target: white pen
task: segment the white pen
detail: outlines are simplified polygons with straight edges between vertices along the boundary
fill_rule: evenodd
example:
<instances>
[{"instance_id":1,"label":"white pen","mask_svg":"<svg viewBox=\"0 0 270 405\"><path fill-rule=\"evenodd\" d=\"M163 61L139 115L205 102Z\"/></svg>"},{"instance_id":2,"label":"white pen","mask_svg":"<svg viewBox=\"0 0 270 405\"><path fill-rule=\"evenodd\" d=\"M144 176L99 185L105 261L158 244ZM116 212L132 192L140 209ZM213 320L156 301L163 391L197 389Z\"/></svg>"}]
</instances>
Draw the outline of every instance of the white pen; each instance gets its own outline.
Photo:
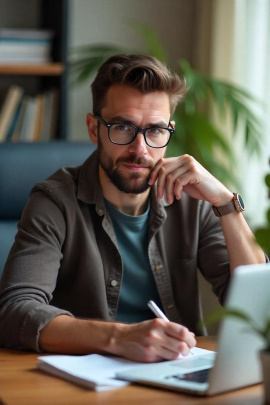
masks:
<instances>
[{"instance_id":1,"label":"white pen","mask_svg":"<svg viewBox=\"0 0 270 405\"><path fill-rule=\"evenodd\" d=\"M159 307L158 307L154 301L150 300L147 305L149 305L148 306L156 316L158 318L160 318L164 320L169 321L169 320ZM194 354L190 349L190 354L194 355L192 354Z\"/></svg>"},{"instance_id":2,"label":"white pen","mask_svg":"<svg viewBox=\"0 0 270 405\"><path fill-rule=\"evenodd\" d=\"M148 303L148 306L156 316L158 318L165 319L163 320L169 321L169 320L166 316L156 304L154 301L150 300Z\"/></svg>"}]
</instances>

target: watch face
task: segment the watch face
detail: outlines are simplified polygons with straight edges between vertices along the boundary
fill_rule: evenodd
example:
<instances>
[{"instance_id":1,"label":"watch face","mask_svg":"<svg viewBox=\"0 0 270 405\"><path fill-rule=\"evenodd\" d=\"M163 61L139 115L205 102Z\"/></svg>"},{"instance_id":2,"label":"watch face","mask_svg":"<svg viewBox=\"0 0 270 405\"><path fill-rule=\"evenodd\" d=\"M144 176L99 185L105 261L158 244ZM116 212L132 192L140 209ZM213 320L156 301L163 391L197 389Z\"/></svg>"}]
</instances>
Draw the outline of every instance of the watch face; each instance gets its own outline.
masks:
<instances>
[{"instance_id":1,"label":"watch face","mask_svg":"<svg viewBox=\"0 0 270 405\"><path fill-rule=\"evenodd\" d=\"M239 193L238 196L237 195L239 203L242 209L244 210L244 203L242 197L240 195Z\"/></svg>"}]
</instances>

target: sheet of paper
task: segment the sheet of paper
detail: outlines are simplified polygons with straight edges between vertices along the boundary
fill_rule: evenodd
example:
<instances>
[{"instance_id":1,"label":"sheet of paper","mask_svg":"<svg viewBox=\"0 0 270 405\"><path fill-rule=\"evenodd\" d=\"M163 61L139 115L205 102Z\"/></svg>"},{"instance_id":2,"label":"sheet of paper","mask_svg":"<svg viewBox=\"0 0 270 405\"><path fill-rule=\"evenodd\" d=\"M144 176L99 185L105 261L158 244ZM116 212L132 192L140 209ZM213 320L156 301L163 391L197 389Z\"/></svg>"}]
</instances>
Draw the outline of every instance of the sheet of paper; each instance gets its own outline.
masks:
<instances>
[{"instance_id":1,"label":"sheet of paper","mask_svg":"<svg viewBox=\"0 0 270 405\"><path fill-rule=\"evenodd\" d=\"M116 373L128 369L145 365L146 363L133 362L120 357L106 356L95 354L78 356L62 355L51 355L38 357L40 361L37 365L38 368L49 373L81 385L85 387L99 391L122 387L129 383L115 378ZM180 355L178 358L183 360L209 354L214 352L194 347L192 350L193 355L184 356Z\"/></svg>"},{"instance_id":2,"label":"sheet of paper","mask_svg":"<svg viewBox=\"0 0 270 405\"><path fill-rule=\"evenodd\" d=\"M134 362L118 357L103 356L96 354L81 356L58 355L42 356L37 359L43 361L36 366L42 370L77 383L84 386L97 390L102 390L120 387L127 385L129 383L115 379L115 373L124 369L143 365L146 363L140 363Z\"/></svg>"},{"instance_id":3,"label":"sheet of paper","mask_svg":"<svg viewBox=\"0 0 270 405\"><path fill-rule=\"evenodd\" d=\"M198 356L210 354L215 354L215 352L204 349L199 348L197 347L193 347L191 351L187 356L184 356L180 354L178 358L181 359L187 359L191 358L195 356Z\"/></svg>"}]
</instances>

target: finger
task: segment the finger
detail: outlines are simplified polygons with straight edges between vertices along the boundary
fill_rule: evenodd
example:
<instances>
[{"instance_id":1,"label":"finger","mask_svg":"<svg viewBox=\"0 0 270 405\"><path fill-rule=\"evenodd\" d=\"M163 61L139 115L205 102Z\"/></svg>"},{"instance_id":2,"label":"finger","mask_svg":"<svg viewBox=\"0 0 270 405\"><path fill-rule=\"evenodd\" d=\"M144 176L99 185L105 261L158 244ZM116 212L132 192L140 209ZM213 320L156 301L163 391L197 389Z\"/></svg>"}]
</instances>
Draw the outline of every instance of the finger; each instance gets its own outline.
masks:
<instances>
[{"instance_id":1,"label":"finger","mask_svg":"<svg viewBox=\"0 0 270 405\"><path fill-rule=\"evenodd\" d=\"M158 178L158 174L160 169L164 163L163 159L160 159L155 166L151 173L150 178L148 182L149 185L153 185L157 179Z\"/></svg>"},{"instance_id":2,"label":"finger","mask_svg":"<svg viewBox=\"0 0 270 405\"><path fill-rule=\"evenodd\" d=\"M156 164L156 165L152 171L150 177L148 184L150 185L154 184L158 177L161 167L163 166L165 167L174 163L173 170L179 166L178 160L179 161L183 158L181 157L176 159L175 157L170 157L172 158L161 158Z\"/></svg>"},{"instance_id":3,"label":"finger","mask_svg":"<svg viewBox=\"0 0 270 405\"><path fill-rule=\"evenodd\" d=\"M192 344L192 347L189 346L186 341L181 340L173 338L170 338L170 340L166 340L166 344L169 344L168 348L166 345L166 348L170 350L177 355L181 354L185 356L189 354L190 350L194 347Z\"/></svg>"},{"instance_id":4,"label":"finger","mask_svg":"<svg viewBox=\"0 0 270 405\"><path fill-rule=\"evenodd\" d=\"M183 186L182 187L181 181L180 179L176 179L176 180L174 184L174 194L177 200L180 200L182 198L182 194Z\"/></svg>"},{"instance_id":5,"label":"finger","mask_svg":"<svg viewBox=\"0 0 270 405\"><path fill-rule=\"evenodd\" d=\"M181 355L186 356L191 352L191 348L184 342L181 342L181 348L179 352Z\"/></svg>"},{"instance_id":6,"label":"finger","mask_svg":"<svg viewBox=\"0 0 270 405\"><path fill-rule=\"evenodd\" d=\"M156 337L152 344L147 346L145 353L146 361L172 360L179 358L179 354L187 355L189 353L190 349L185 342L181 342L178 340L164 335L162 338L162 336Z\"/></svg>"},{"instance_id":7,"label":"finger","mask_svg":"<svg viewBox=\"0 0 270 405\"><path fill-rule=\"evenodd\" d=\"M172 203L175 196L178 200L179 199L181 198L181 194L183 187L181 179L183 175L189 171L189 167L186 165L184 165L168 174L166 178L166 186L165 184L166 192L166 196L168 203Z\"/></svg>"},{"instance_id":8,"label":"finger","mask_svg":"<svg viewBox=\"0 0 270 405\"><path fill-rule=\"evenodd\" d=\"M162 165L159 170L157 181L157 198L162 198L162 197L166 192L166 197L168 202L171 203L173 200L173 184L174 178L178 177L177 176L175 171L176 171L177 167L179 171L181 174L181 169L179 169L179 162L175 161L171 163L167 161L166 164ZM166 184L170 181L170 186Z\"/></svg>"},{"instance_id":9,"label":"finger","mask_svg":"<svg viewBox=\"0 0 270 405\"><path fill-rule=\"evenodd\" d=\"M180 351L179 350L175 351L172 351L170 348L161 346L157 349L158 357L159 357L163 360L174 360L178 358L180 353ZM180 349L182 349L182 350L186 350L185 349L184 347Z\"/></svg>"},{"instance_id":10,"label":"finger","mask_svg":"<svg viewBox=\"0 0 270 405\"><path fill-rule=\"evenodd\" d=\"M182 342L186 343L189 348L191 348L195 346L196 345L196 341L194 333L189 331L188 328L185 327L181 325L171 322L167 324L166 333L167 334L175 338L176 339L180 340Z\"/></svg>"},{"instance_id":11,"label":"finger","mask_svg":"<svg viewBox=\"0 0 270 405\"><path fill-rule=\"evenodd\" d=\"M176 338L167 334L166 331L166 325L165 328L160 327L160 328L152 330L148 337L148 346L156 347L160 356L166 350L166 358L171 357L176 357L181 353L186 353L189 351L189 347L187 346L186 342L179 340L178 335ZM161 352L159 348L164 348Z\"/></svg>"},{"instance_id":12,"label":"finger","mask_svg":"<svg viewBox=\"0 0 270 405\"><path fill-rule=\"evenodd\" d=\"M166 160L163 165L160 169L158 174L157 187L157 194L158 198L162 198L162 197L165 192L168 203L172 203L175 196L181 196L180 190L178 190L178 195L174 193L174 183L178 177L181 177L185 173L187 173L190 169L190 164L191 164L190 160L185 155L178 158L173 158L173 160Z\"/></svg>"}]
</instances>

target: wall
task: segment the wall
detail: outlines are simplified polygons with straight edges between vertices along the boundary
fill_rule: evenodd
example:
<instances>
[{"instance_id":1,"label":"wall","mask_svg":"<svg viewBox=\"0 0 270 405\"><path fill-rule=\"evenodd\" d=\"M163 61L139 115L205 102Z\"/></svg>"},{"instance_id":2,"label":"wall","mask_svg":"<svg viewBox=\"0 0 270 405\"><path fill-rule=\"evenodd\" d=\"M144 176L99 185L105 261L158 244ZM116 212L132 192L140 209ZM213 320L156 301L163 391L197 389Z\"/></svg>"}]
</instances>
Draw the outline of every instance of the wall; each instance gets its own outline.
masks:
<instances>
[{"instance_id":1,"label":"wall","mask_svg":"<svg viewBox=\"0 0 270 405\"><path fill-rule=\"evenodd\" d=\"M264 176L269 170L270 146L270 127L269 123L270 103L270 80L269 76L270 60L270 4L268 0L262 0L255 2L251 0L215 0L213 11L213 36L210 71L215 76L236 83L261 101L253 110L262 120L261 135L262 139L260 155L249 155L243 142L243 137L232 138L232 129L229 121L219 123L223 126L225 135L233 142L237 165L231 169L237 172L241 187L241 192L246 205L245 216L249 224L253 229L265 223L265 213L269 204L266 187L264 183Z\"/></svg>"}]
</instances>

